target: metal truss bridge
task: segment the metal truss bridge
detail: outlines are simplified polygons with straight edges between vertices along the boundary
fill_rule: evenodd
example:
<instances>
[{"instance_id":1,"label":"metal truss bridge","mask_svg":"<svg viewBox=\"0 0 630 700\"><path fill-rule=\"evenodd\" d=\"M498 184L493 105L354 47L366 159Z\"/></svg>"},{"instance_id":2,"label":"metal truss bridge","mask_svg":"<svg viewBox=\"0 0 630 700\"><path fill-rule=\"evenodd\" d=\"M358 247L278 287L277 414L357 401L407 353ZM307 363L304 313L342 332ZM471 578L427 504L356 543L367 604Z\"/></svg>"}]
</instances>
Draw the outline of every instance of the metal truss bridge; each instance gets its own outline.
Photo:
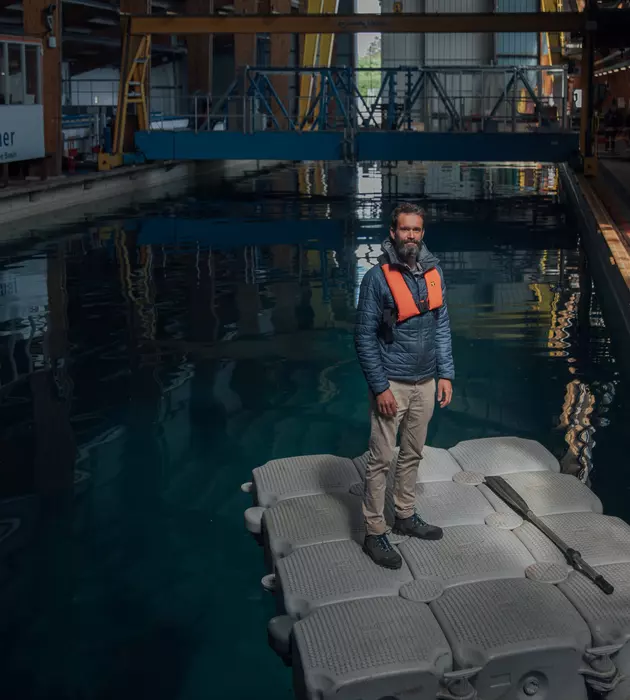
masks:
<instances>
[{"instance_id":1,"label":"metal truss bridge","mask_svg":"<svg viewBox=\"0 0 630 700\"><path fill-rule=\"evenodd\" d=\"M265 159L277 160L384 161L569 162L579 158L579 132L571 128L566 68L545 66L479 67L468 66L402 67L381 69L323 68L246 68L225 94L216 99L209 95L195 95L185 99L185 109L178 113L168 113L152 99L150 126L134 135L136 148L148 160ZM315 84L307 103L301 103L297 87L304 76ZM286 80L294 87L287 91Z\"/></svg>"}]
</instances>

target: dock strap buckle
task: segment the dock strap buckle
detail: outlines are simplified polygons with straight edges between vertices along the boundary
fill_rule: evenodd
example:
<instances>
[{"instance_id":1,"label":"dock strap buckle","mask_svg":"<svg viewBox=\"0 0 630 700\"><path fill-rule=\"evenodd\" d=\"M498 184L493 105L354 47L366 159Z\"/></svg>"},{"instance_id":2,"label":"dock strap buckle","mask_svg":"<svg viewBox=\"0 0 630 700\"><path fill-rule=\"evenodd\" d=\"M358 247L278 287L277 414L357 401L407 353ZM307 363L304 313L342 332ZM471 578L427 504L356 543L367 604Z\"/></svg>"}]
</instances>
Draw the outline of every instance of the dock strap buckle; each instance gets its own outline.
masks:
<instances>
[{"instance_id":1,"label":"dock strap buckle","mask_svg":"<svg viewBox=\"0 0 630 700\"><path fill-rule=\"evenodd\" d=\"M580 669L580 673L584 676L586 682L596 693L605 694L612 692L623 679L623 676L611 658L616 653L625 645L621 644L609 645L585 650L584 659L589 666Z\"/></svg>"},{"instance_id":2,"label":"dock strap buckle","mask_svg":"<svg viewBox=\"0 0 630 700\"><path fill-rule=\"evenodd\" d=\"M471 684L470 679L477 675L482 669L482 667L473 667L444 673L441 681L442 687L436 696L438 700L478 700L477 690Z\"/></svg>"}]
</instances>

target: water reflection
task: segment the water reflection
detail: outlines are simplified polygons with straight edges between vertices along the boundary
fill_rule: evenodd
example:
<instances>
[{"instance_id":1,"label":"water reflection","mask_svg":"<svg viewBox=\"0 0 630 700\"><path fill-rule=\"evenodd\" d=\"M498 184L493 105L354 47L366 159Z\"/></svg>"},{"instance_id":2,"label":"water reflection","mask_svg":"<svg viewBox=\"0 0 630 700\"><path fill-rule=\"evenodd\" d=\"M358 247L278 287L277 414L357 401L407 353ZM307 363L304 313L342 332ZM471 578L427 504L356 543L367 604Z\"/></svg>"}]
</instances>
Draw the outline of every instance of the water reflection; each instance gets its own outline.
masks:
<instances>
[{"instance_id":1,"label":"water reflection","mask_svg":"<svg viewBox=\"0 0 630 700\"><path fill-rule=\"evenodd\" d=\"M597 460L596 443L621 444L617 376L608 335L561 198L555 169L443 166L380 168L305 164L244 183L218 197L200 182L183 197L143 206L33 250L4 256L0 273L0 583L4 599L2 665L5 687L24 700L37 697L131 697L142 675L157 698L233 694L237 677L239 697L268 688L265 698L288 696L291 678L266 655L265 622L274 613L256 585L256 555L243 532L239 486L253 467L273 457L321 451L353 456L365 449L368 428L366 387L355 360L352 333L358 287L363 275L376 261L396 196L427 197L427 243L441 259L447 280L457 374L454 403L432 421L429 440L438 447L485 435L516 434L540 440L562 458L565 469L586 479ZM260 669L253 679L232 673L235 648L242 663Z\"/></svg>"}]
</instances>

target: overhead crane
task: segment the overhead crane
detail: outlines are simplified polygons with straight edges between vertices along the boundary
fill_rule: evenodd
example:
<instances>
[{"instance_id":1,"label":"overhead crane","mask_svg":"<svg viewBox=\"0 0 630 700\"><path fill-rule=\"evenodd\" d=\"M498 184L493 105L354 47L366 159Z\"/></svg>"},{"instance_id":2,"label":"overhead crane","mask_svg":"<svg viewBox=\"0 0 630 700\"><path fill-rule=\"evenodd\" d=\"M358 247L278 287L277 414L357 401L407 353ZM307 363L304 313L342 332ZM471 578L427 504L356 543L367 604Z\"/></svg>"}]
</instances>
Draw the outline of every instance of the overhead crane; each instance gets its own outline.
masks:
<instances>
[{"instance_id":1,"label":"overhead crane","mask_svg":"<svg viewBox=\"0 0 630 700\"><path fill-rule=\"evenodd\" d=\"M234 16L208 15L185 16L153 15L121 15L123 34L123 61L121 76L126 76L121 91L116 119L116 138L113 154L101 154L98 166L105 170L123 163L122 145L127 116L125 104L146 93L146 73L138 86L138 62L146 63L150 36L156 34L176 35L286 33L328 37L329 53L333 35L343 33L493 33L512 32L559 33L568 32L583 39L582 64L583 107L580 135L580 148L585 174L595 172L596 164L593 143L593 108L592 93L593 53L596 45L624 45L630 35L630 10L602 10L594 8L581 12L491 13L407 13L344 15L328 13L250 15ZM148 111L140 109L143 122ZM148 129L148 124L140 123L140 129Z\"/></svg>"},{"instance_id":2,"label":"overhead crane","mask_svg":"<svg viewBox=\"0 0 630 700\"><path fill-rule=\"evenodd\" d=\"M442 33L563 32L581 34L587 31L599 36L608 35L627 39L627 31L630 24L630 10L611 10L594 9L581 12L564 11L556 12L448 13L409 13L355 14L349 15L326 13L248 15L130 15L129 33L133 35L162 34L182 35L189 34L247 34L270 33L312 34L365 33Z\"/></svg>"},{"instance_id":3,"label":"overhead crane","mask_svg":"<svg viewBox=\"0 0 630 700\"><path fill-rule=\"evenodd\" d=\"M405 13L345 15L337 14L285 14L228 16L224 15L185 16L149 15L130 15L129 34L134 35L159 34L179 35L192 34L246 34L269 33L307 34L372 33L437 33L530 32L579 32L586 28L584 13L562 12L552 13Z\"/></svg>"}]
</instances>

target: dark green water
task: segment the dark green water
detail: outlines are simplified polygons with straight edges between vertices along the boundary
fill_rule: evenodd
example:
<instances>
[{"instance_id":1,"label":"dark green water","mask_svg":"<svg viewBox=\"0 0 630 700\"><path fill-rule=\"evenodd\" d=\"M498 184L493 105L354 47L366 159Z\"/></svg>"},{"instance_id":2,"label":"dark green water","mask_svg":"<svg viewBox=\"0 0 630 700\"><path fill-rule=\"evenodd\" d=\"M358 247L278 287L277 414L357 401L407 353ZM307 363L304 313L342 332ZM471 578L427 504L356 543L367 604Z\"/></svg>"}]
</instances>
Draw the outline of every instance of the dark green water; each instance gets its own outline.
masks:
<instances>
[{"instance_id":1,"label":"dark green water","mask_svg":"<svg viewBox=\"0 0 630 700\"><path fill-rule=\"evenodd\" d=\"M271 458L322 451L352 456L364 451L368 439L367 395L351 342L354 307L362 275L376 260L395 198L421 197L428 210L427 245L441 258L447 279L457 377L453 405L435 414L428 442L445 448L467 438L514 434L540 440L560 458L573 448L567 467L589 478L609 513L628 518L630 477L624 463L627 402L607 331L583 267L576 234L559 195L554 171L439 167L403 171L386 182L373 170L344 168L278 172L218 193L201 183L176 198L119 212L106 220L73 226L34 248L0 250L0 672L4 697L11 700L205 700L215 698L274 700L291 697L291 674L267 647L266 623L274 613L273 599L261 589L262 553L244 530L243 512L250 500L239 490L253 468Z\"/></svg>"}]
</instances>

